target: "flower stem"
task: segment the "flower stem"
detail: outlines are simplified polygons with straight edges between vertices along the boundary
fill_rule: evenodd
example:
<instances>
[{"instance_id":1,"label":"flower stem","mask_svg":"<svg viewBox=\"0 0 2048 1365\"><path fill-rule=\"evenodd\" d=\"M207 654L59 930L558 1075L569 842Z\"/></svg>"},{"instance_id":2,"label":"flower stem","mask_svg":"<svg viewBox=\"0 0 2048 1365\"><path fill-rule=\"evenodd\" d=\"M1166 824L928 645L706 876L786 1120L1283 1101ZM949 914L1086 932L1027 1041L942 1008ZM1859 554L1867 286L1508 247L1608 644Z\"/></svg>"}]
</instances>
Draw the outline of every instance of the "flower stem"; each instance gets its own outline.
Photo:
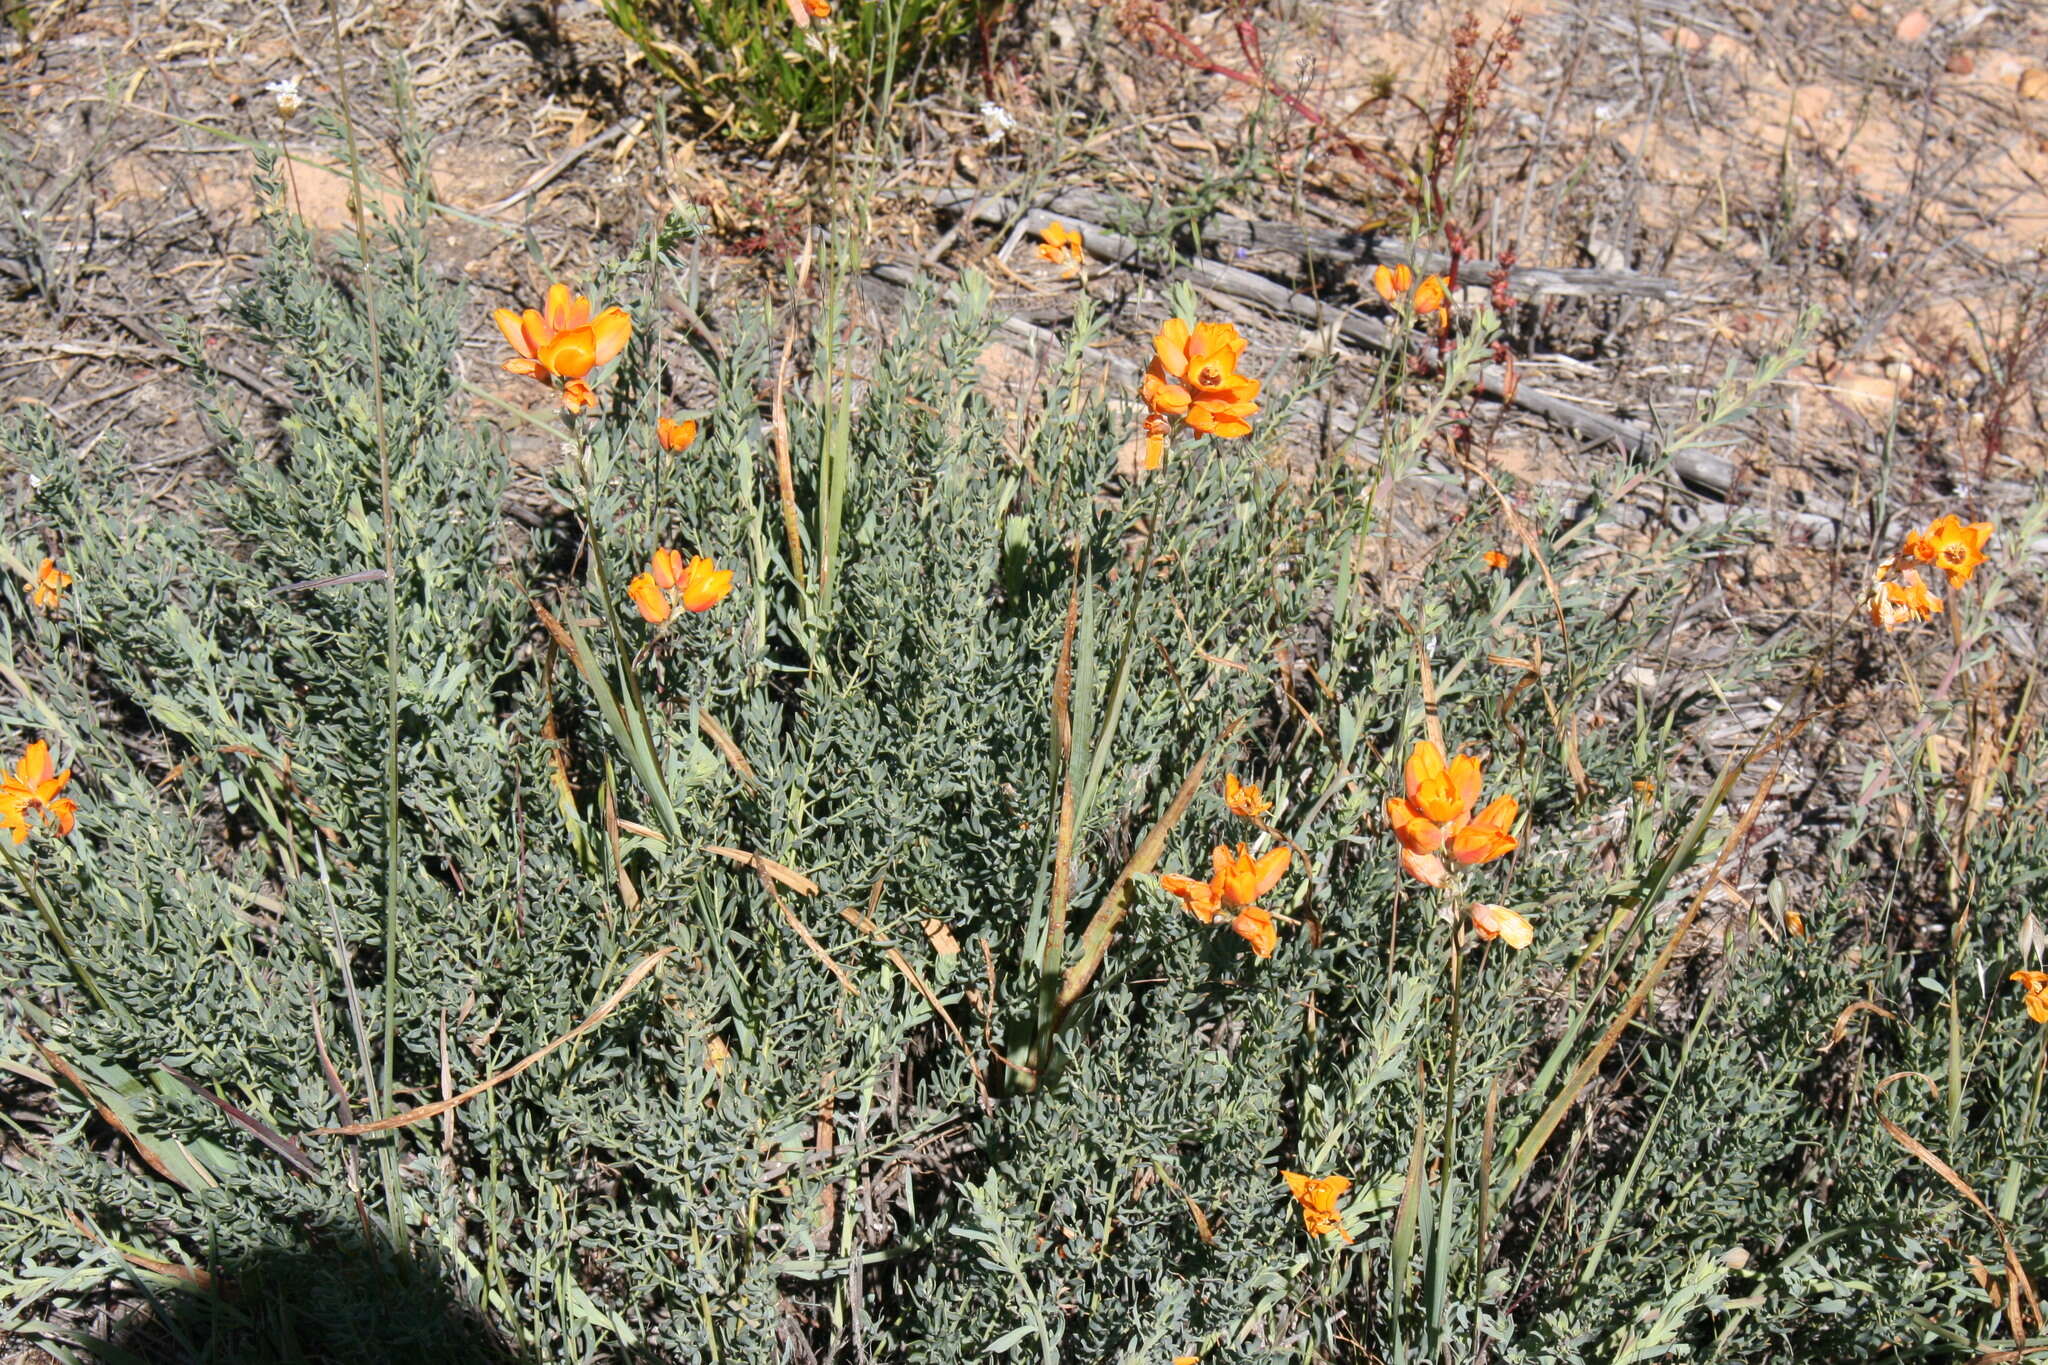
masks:
<instances>
[{"instance_id":1,"label":"flower stem","mask_svg":"<svg viewBox=\"0 0 2048 1365\"><path fill-rule=\"evenodd\" d=\"M0 856L4 856L10 869L35 904L46 928L67 963L99 1008L111 1014L121 1015L101 991L95 979L78 956L64 931L52 905L27 867L10 851L0 844Z\"/></svg>"}]
</instances>

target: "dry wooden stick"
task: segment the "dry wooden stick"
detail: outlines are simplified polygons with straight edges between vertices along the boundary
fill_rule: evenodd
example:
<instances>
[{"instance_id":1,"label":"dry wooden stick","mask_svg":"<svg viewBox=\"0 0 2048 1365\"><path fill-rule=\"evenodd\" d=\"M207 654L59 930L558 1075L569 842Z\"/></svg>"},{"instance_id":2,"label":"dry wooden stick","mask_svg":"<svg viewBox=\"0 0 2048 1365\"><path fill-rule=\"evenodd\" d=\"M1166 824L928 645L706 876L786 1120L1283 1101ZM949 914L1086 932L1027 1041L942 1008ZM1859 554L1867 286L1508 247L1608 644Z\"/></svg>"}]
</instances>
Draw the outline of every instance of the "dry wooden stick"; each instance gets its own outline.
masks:
<instances>
[{"instance_id":1,"label":"dry wooden stick","mask_svg":"<svg viewBox=\"0 0 2048 1365\"><path fill-rule=\"evenodd\" d=\"M1284 252L1309 260L1322 259L1347 266L1371 263L1409 264L1419 273L1447 271L1450 258L1443 253L1420 250L1394 235L1347 231L1241 218L1218 212L1207 217L1194 229L1200 240L1239 248ZM1515 265L1508 270L1507 287L1517 298L1622 296L1674 300L1683 297L1676 280L1629 271ZM1045 209L1059 216L1104 222L1120 208L1116 196L1089 189L1069 189L1044 202ZM933 206L985 221L1002 221L990 212L986 198L973 190L951 189L928 192ZM1501 269L1499 261L1467 258L1460 263L1461 276L1474 280L1490 277Z\"/></svg>"}]
</instances>

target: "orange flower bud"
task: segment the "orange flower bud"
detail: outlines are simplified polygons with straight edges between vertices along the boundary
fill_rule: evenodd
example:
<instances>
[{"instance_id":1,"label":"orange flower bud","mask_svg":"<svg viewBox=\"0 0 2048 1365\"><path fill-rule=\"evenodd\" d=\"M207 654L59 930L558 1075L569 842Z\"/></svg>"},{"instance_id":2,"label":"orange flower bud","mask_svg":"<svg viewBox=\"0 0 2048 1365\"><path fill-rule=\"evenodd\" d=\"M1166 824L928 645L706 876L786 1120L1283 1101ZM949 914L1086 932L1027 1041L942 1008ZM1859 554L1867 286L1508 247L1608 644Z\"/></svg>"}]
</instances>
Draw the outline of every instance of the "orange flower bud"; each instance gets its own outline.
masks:
<instances>
[{"instance_id":1,"label":"orange flower bud","mask_svg":"<svg viewBox=\"0 0 2048 1365\"><path fill-rule=\"evenodd\" d=\"M680 453L686 450L695 442L699 430L695 420L673 421L664 417L657 421L657 441L663 449L673 453Z\"/></svg>"}]
</instances>

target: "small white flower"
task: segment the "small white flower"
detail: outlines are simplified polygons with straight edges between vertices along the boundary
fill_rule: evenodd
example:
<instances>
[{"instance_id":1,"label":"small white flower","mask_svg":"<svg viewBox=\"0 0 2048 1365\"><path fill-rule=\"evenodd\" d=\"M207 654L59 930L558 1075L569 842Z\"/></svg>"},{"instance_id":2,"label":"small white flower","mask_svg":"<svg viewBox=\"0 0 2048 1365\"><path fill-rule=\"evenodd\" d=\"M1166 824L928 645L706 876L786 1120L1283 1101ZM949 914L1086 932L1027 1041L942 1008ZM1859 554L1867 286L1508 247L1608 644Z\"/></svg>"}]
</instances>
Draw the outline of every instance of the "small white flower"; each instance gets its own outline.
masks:
<instances>
[{"instance_id":1,"label":"small white flower","mask_svg":"<svg viewBox=\"0 0 2048 1365\"><path fill-rule=\"evenodd\" d=\"M298 77L294 76L281 80L269 82L265 87L266 92L275 98L278 113L283 118L290 119L302 106L302 99L298 84Z\"/></svg>"},{"instance_id":2,"label":"small white flower","mask_svg":"<svg viewBox=\"0 0 2048 1365\"><path fill-rule=\"evenodd\" d=\"M978 111L984 127L983 146L993 146L1003 141L1006 136L1018 126L1015 120L1002 105L992 102L982 102Z\"/></svg>"}]
</instances>

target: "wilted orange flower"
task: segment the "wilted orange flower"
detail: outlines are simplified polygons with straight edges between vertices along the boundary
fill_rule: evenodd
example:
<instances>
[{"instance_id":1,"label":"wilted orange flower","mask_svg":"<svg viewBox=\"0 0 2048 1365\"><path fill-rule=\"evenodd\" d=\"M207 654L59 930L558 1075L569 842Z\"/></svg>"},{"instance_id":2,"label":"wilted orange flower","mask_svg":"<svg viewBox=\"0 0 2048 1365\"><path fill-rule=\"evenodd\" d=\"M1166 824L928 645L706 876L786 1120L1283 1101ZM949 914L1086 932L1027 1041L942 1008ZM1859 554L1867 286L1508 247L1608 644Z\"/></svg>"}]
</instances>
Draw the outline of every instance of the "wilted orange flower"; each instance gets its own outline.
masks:
<instances>
[{"instance_id":1,"label":"wilted orange flower","mask_svg":"<svg viewBox=\"0 0 2048 1365\"><path fill-rule=\"evenodd\" d=\"M1399 852L1399 863L1403 871L1434 889L1440 889L1448 882L1448 871L1441 859L1434 853L1418 853L1405 845Z\"/></svg>"},{"instance_id":2,"label":"wilted orange flower","mask_svg":"<svg viewBox=\"0 0 2048 1365\"><path fill-rule=\"evenodd\" d=\"M1505 571L1509 566L1511 558L1500 550L1488 550L1482 557L1484 563L1491 569L1497 571Z\"/></svg>"},{"instance_id":3,"label":"wilted orange flower","mask_svg":"<svg viewBox=\"0 0 2048 1365\"><path fill-rule=\"evenodd\" d=\"M1503 795L1492 801L1476 818L1456 826L1450 836L1450 850L1453 858L1461 864L1474 865L1492 861L1512 851L1518 843L1510 831L1518 813L1518 803L1512 795Z\"/></svg>"},{"instance_id":4,"label":"wilted orange flower","mask_svg":"<svg viewBox=\"0 0 2048 1365\"><path fill-rule=\"evenodd\" d=\"M1248 907L1277 884L1287 869L1291 856L1290 850L1282 845L1255 859L1241 842L1234 856L1226 846L1218 845L1212 851L1213 876L1211 884L1224 904L1233 908Z\"/></svg>"},{"instance_id":5,"label":"wilted orange flower","mask_svg":"<svg viewBox=\"0 0 2048 1365\"><path fill-rule=\"evenodd\" d=\"M1476 819L1470 814L1482 790L1482 771L1479 759L1461 753L1447 763L1440 747L1433 740L1418 740L1404 766L1405 796L1388 798L1384 809L1399 843L1402 869L1433 888L1443 887L1449 874L1438 853L1448 843L1452 857L1466 865L1488 862L1512 850L1517 842L1510 831L1519 809L1513 796L1498 796Z\"/></svg>"},{"instance_id":6,"label":"wilted orange flower","mask_svg":"<svg viewBox=\"0 0 2048 1365\"><path fill-rule=\"evenodd\" d=\"M1167 319L1154 339L1155 358L1144 376L1140 395L1152 412L1181 416L1193 429L1224 438L1242 437L1252 429L1246 419L1259 410L1254 400L1261 382L1235 372L1247 343L1234 327L1226 323L1197 323L1192 329L1178 317Z\"/></svg>"},{"instance_id":7,"label":"wilted orange flower","mask_svg":"<svg viewBox=\"0 0 2048 1365\"><path fill-rule=\"evenodd\" d=\"M46 741L38 740L29 745L11 773L0 775L0 830L9 834L14 845L24 843L34 827L53 830L59 836L69 835L74 827L77 805L72 799L58 795L70 780L70 769L55 773Z\"/></svg>"},{"instance_id":8,"label":"wilted orange flower","mask_svg":"<svg viewBox=\"0 0 2048 1365\"><path fill-rule=\"evenodd\" d=\"M72 576L57 569L52 558L44 557L39 564L34 581L29 586L30 598L34 606L47 612L56 612L60 606L62 593L73 581Z\"/></svg>"},{"instance_id":9,"label":"wilted orange flower","mask_svg":"<svg viewBox=\"0 0 2048 1365\"><path fill-rule=\"evenodd\" d=\"M654 551L648 572L635 577L628 585L628 593L645 620L656 625L668 620L677 607L693 613L708 611L731 592L733 575L730 570L718 570L711 558L694 557L685 564L678 551L664 547Z\"/></svg>"},{"instance_id":10,"label":"wilted orange flower","mask_svg":"<svg viewBox=\"0 0 2048 1365\"><path fill-rule=\"evenodd\" d=\"M1962 586L1986 558L1982 551L1995 529L1991 522L1982 522L1965 525L1952 513L1938 519L1924 532L1910 532L1904 540L1903 554L1939 568L1946 574L1951 589Z\"/></svg>"},{"instance_id":11,"label":"wilted orange flower","mask_svg":"<svg viewBox=\"0 0 2048 1365\"><path fill-rule=\"evenodd\" d=\"M1448 313L1448 283L1444 276L1430 275L1423 278L1416 286L1414 294L1414 308L1417 315L1425 317L1440 312Z\"/></svg>"},{"instance_id":12,"label":"wilted orange flower","mask_svg":"<svg viewBox=\"0 0 2048 1365\"><path fill-rule=\"evenodd\" d=\"M657 437L660 447L672 453L680 453L687 450L695 442L698 432L696 420L686 420L679 422L664 417L657 420Z\"/></svg>"},{"instance_id":13,"label":"wilted orange flower","mask_svg":"<svg viewBox=\"0 0 2048 1365\"><path fill-rule=\"evenodd\" d=\"M1932 595L1917 570L1904 570L1897 579L1890 578L1895 562L1888 558L1878 567L1864 604L1873 623L1889 631L1913 620L1928 620L1945 609L1942 600Z\"/></svg>"},{"instance_id":14,"label":"wilted orange flower","mask_svg":"<svg viewBox=\"0 0 2048 1365\"><path fill-rule=\"evenodd\" d=\"M1247 942L1256 956L1263 959L1271 957L1277 945L1277 928L1271 913L1255 904L1244 908L1233 918L1229 927Z\"/></svg>"},{"instance_id":15,"label":"wilted orange flower","mask_svg":"<svg viewBox=\"0 0 2048 1365\"><path fill-rule=\"evenodd\" d=\"M1162 467L1165 454L1169 420L1164 413L1153 411L1147 413L1142 425L1144 444L1142 467L1147 470L1156 470Z\"/></svg>"},{"instance_id":16,"label":"wilted orange flower","mask_svg":"<svg viewBox=\"0 0 2048 1365\"><path fill-rule=\"evenodd\" d=\"M1478 904L1472 907L1471 919L1475 932L1484 940L1491 941L1498 938L1517 950L1527 948L1533 940L1532 926L1525 918L1504 906L1489 904Z\"/></svg>"},{"instance_id":17,"label":"wilted orange flower","mask_svg":"<svg viewBox=\"0 0 2048 1365\"><path fill-rule=\"evenodd\" d=\"M1407 264L1402 263L1390 268L1383 264L1375 268L1372 279L1375 290L1385 303L1392 304L1409 291L1413 281L1412 271Z\"/></svg>"},{"instance_id":18,"label":"wilted orange flower","mask_svg":"<svg viewBox=\"0 0 2048 1365\"><path fill-rule=\"evenodd\" d=\"M1037 248L1038 258L1055 264L1064 263L1070 268L1065 273L1072 275L1075 267L1085 260L1085 243L1082 234L1055 221L1048 224L1041 233L1041 241Z\"/></svg>"},{"instance_id":19,"label":"wilted orange flower","mask_svg":"<svg viewBox=\"0 0 2048 1365\"><path fill-rule=\"evenodd\" d=\"M2030 1018L2036 1023L2048 1024L2048 972L2020 970L2012 973L2008 979L2021 983L2024 994L2024 1003Z\"/></svg>"},{"instance_id":20,"label":"wilted orange flower","mask_svg":"<svg viewBox=\"0 0 2048 1365\"><path fill-rule=\"evenodd\" d=\"M1160 882L1163 889L1182 900L1186 908L1204 924L1212 924L1221 908L1218 895L1211 883L1168 872L1161 875Z\"/></svg>"},{"instance_id":21,"label":"wilted orange flower","mask_svg":"<svg viewBox=\"0 0 2048 1365\"><path fill-rule=\"evenodd\" d=\"M566 284L556 283L548 289L542 310L526 309L522 314L500 308L492 315L507 341L518 354L504 363L505 370L547 383L562 379L562 397L566 407L577 412L596 403L595 393L584 380L592 369L613 359L631 338L631 318L622 308L610 307L593 317L589 299L573 293Z\"/></svg>"},{"instance_id":22,"label":"wilted orange flower","mask_svg":"<svg viewBox=\"0 0 2048 1365\"><path fill-rule=\"evenodd\" d=\"M1336 1202L1351 1186L1350 1178L1342 1176L1313 1177L1290 1171L1282 1171L1283 1176L1293 1196L1301 1207L1305 1227L1311 1236L1321 1236L1333 1231L1338 1233L1348 1244L1355 1239L1344 1229L1342 1217L1336 1210Z\"/></svg>"},{"instance_id":23,"label":"wilted orange flower","mask_svg":"<svg viewBox=\"0 0 2048 1365\"><path fill-rule=\"evenodd\" d=\"M1242 783L1234 774L1227 774L1225 784L1226 807L1234 814L1248 820L1257 821L1272 809L1272 802L1264 798L1259 787L1255 785Z\"/></svg>"}]
</instances>

